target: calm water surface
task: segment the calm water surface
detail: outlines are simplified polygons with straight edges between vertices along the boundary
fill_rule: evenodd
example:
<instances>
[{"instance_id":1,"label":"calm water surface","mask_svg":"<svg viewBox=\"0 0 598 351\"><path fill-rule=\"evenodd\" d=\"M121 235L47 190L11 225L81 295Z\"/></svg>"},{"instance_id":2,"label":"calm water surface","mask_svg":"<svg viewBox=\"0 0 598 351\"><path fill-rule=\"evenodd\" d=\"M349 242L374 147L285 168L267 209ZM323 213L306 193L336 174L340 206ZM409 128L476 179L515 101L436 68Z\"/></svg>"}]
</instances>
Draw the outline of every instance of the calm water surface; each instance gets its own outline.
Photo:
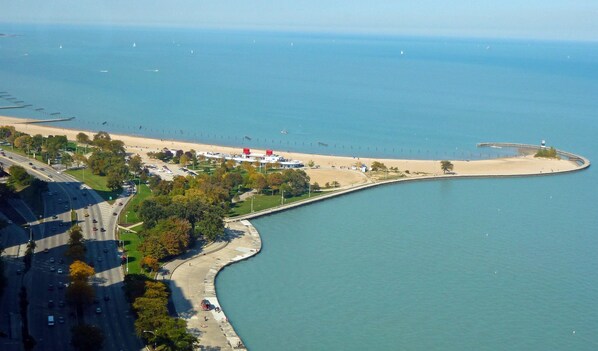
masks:
<instances>
[{"instance_id":1,"label":"calm water surface","mask_svg":"<svg viewBox=\"0 0 598 351\"><path fill-rule=\"evenodd\" d=\"M544 138L552 145L598 160L598 44L585 43L429 38L404 38L319 34L216 31L177 29L21 26L4 24L0 32L19 35L0 38L0 89L32 106L23 110L1 110L15 116L47 118L54 112L77 118L64 126L231 145L335 154L441 159L473 159L497 154L474 146L483 140L537 143ZM593 168L578 174L530 178L440 181L386 186L254 221L263 238L264 250L258 257L225 269L216 281L221 302L239 334L252 350L598 350L598 279L597 172Z\"/></svg>"}]
</instances>

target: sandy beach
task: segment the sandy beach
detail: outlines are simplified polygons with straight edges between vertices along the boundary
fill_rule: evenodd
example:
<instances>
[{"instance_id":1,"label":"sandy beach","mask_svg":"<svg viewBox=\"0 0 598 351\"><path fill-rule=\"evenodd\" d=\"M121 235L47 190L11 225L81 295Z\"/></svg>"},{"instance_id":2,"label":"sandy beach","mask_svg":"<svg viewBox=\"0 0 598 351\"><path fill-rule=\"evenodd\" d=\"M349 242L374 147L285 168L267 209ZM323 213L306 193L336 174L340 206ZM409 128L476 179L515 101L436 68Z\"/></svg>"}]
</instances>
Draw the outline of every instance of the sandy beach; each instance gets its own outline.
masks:
<instances>
[{"instance_id":1,"label":"sandy beach","mask_svg":"<svg viewBox=\"0 0 598 351\"><path fill-rule=\"evenodd\" d=\"M343 156L337 156L297 153L293 152L280 152L274 149L274 152L288 159L300 160L306 164L312 160L318 168L305 168L313 182L318 182L321 186L327 182L337 181L343 187L351 186L377 180L369 172L365 174L357 170L352 170L351 167L357 164L364 164L369 167L374 160L384 163L388 167L395 167L403 172L408 171L407 177L433 176L442 174L439 160L416 160L388 159L364 157L358 158ZM460 175L501 176L542 174L571 171L580 167L574 162L566 160L538 158L529 155L525 156L485 160L463 161L451 161L454 165L454 172ZM127 153L138 154L148 163L161 164L156 160L150 160L146 154L150 151L158 151L164 148L188 150L192 149L198 152L216 152L230 154L239 154L243 151L239 148L171 140L165 140L118 134L111 134L113 139L122 140L126 146ZM22 124L27 119L0 116L0 126L10 125L21 131L31 135L40 134L44 136L51 135L66 135L69 140L75 140L78 133L82 132L86 133L91 137L99 131L88 131L54 127L37 124ZM256 149L251 151L264 154L266 150Z\"/></svg>"}]
</instances>

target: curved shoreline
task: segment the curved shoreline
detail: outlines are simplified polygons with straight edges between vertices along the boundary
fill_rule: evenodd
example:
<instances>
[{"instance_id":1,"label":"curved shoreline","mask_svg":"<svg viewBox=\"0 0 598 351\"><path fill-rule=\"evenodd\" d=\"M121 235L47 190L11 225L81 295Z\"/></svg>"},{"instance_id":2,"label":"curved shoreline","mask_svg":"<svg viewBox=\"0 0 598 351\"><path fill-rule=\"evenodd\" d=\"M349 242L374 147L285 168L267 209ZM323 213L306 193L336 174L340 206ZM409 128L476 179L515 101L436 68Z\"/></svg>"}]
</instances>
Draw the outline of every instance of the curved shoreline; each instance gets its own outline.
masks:
<instances>
[{"instance_id":1,"label":"curved shoreline","mask_svg":"<svg viewBox=\"0 0 598 351\"><path fill-rule=\"evenodd\" d=\"M219 305L215 285L216 278L223 268L236 262L248 259L260 252L262 243L259 233L248 220L277 213L283 211L374 187L408 181L427 181L458 178L500 178L554 175L579 171L591 167L588 158L557 149L558 154L567 158L567 160L537 159L530 157L516 157L487 160L467 161L453 161L456 169L461 174L439 174L439 160L412 160L386 159L292 153L284 153L293 158L312 160L334 172L336 177L347 171L341 169L360 163L370 163L375 160L401 169L410 176L401 178L382 180L371 179L368 183L354 184L330 193L233 218L225 218L228 233L235 233L229 243L216 250L184 256L165 265L172 263L173 268L169 278L171 287L174 292L172 299L182 303L182 309L175 307L179 316L188 322L190 331L201 335L202 340L211 338L213 342L209 347L224 349L245 349L241 340ZM159 140L148 138L113 134L114 137L124 141L128 151L141 153L166 147L181 147L226 152L234 152L235 148L170 140ZM66 134L72 140L78 130L43 126L19 125L19 130L27 132L37 131L43 134ZM509 147L536 150L541 146L525 144L505 143L482 143L477 146L486 146ZM187 278L192 281L177 285L176 279L172 279L174 275L184 271L196 272L200 268L203 280L197 281L198 274L192 274ZM201 311L200 303L205 297L215 306L219 308L221 312L209 311L211 318L208 322L207 315ZM14 125L20 119L0 116L0 124ZM204 314L206 324L194 329L192 324L197 324L199 314ZM191 292L186 294L182 290L183 284L187 284ZM217 326L220 330L213 333L210 325ZM199 292L201 296L194 296Z\"/></svg>"},{"instance_id":2,"label":"curved shoreline","mask_svg":"<svg viewBox=\"0 0 598 351\"><path fill-rule=\"evenodd\" d=\"M313 203L341 196L379 186L412 181L432 181L436 180L472 178L476 179L487 178L506 178L536 176L543 176L556 175L580 171L590 167L591 163L588 159L582 156L557 149L558 153L570 157L574 157L582 160L582 164L575 169L559 170L547 173L497 174L490 175L486 174L450 174L393 179L358 185L350 188L308 199L270 209L255 212L247 215L231 218L226 218L227 227L233 226L240 229L239 224L247 228L247 233L251 235L255 238L257 245L251 253L237 257L214 267L215 271L210 271L206 276L204 281L207 288L203 289L205 293L214 292L213 300L217 301L217 294L215 286L215 282L218 275L224 268L237 262L249 259L261 252L261 238L259 233L249 221L249 219L257 218L270 215ZM240 338L231 324L225 316L221 324L221 329L229 343L229 346L236 350L246 350L241 338ZM532 145L521 144L516 144L522 147L538 148ZM218 303L224 317L224 312Z\"/></svg>"}]
</instances>

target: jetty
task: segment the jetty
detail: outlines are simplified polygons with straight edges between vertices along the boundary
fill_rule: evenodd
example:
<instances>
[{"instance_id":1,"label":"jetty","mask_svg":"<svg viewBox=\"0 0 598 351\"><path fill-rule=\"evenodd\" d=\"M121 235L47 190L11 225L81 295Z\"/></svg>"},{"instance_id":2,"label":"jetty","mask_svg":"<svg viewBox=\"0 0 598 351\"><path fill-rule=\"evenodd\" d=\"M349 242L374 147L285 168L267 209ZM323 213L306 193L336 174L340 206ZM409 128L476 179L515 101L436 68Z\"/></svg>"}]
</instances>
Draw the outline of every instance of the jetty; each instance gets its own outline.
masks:
<instances>
[{"instance_id":1,"label":"jetty","mask_svg":"<svg viewBox=\"0 0 598 351\"><path fill-rule=\"evenodd\" d=\"M75 119L75 117L66 117L64 118L59 118L44 120L31 120L20 122L16 122L13 124L35 124L48 123L57 122L70 121Z\"/></svg>"},{"instance_id":2,"label":"jetty","mask_svg":"<svg viewBox=\"0 0 598 351\"><path fill-rule=\"evenodd\" d=\"M507 148L515 148L524 151L528 150L530 154L539 150L549 148L548 146L516 143L489 142L475 144L479 147ZM591 163L588 159L580 155L574 154L563 150L555 149L557 154L560 158L570 160L575 162L579 165L579 169L584 169L589 167Z\"/></svg>"},{"instance_id":3,"label":"jetty","mask_svg":"<svg viewBox=\"0 0 598 351\"><path fill-rule=\"evenodd\" d=\"M10 106L0 106L0 109L15 109L27 107L27 105L14 105Z\"/></svg>"}]
</instances>

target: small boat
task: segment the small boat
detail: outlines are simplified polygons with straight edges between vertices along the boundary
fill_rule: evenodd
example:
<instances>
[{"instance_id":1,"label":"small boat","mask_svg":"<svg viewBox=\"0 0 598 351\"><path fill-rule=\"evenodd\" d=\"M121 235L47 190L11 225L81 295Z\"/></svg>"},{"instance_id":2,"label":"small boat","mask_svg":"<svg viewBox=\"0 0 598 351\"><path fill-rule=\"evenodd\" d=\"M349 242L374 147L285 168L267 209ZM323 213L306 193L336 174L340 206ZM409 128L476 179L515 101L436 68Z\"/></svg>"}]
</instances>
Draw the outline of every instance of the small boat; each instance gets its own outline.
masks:
<instances>
[{"instance_id":1,"label":"small boat","mask_svg":"<svg viewBox=\"0 0 598 351\"><path fill-rule=\"evenodd\" d=\"M252 138L248 136L244 136L244 139L248 140L252 140Z\"/></svg>"},{"instance_id":2,"label":"small boat","mask_svg":"<svg viewBox=\"0 0 598 351\"><path fill-rule=\"evenodd\" d=\"M327 147L329 145L327 143L319 142L318 141L318 145Z\"/></svg>"},{"instance_id":3,"label":"small boat","mask_svg":"<svg viewBox=\"0 0 598 351\"><path fill-rule=\"evenodd\" d=\"M285 135L289 133L288 132L286 129L284 129L280 131L280 133Z\"/></svg>"}]
</instances>

